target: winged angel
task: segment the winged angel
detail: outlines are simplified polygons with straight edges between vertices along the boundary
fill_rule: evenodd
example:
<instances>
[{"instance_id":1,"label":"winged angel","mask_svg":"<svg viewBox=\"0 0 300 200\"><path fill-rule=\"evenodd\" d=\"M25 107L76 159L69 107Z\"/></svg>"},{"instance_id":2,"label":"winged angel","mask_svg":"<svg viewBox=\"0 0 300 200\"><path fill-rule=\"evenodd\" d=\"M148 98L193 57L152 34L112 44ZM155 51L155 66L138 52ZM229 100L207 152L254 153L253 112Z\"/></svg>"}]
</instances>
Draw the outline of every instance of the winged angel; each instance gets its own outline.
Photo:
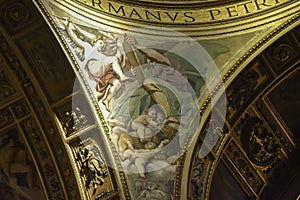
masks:
<instances>
[{"instance_id":1,"label":"winged angel","mask_svg":"<svg viewBox=\"0 0 300 200\"><path fill-rule=\"evenodd\" d=\"M126 63L126 57L121 40L118 35L103 31L98 29L96 30L71 22L68 18L64 18L62 30L70 45L73 48L76 55L80 62L85 63L85 69L88 74L89 78L97 83L96 88L98 101L102 100L102 102L108 111L110 111L110 101L120 88L122 82L132 79L123 73L123 69ZM96 52L97 56L92 54ZM89 59L85 58L89 57Z\"/></svg>"}]
</instances>

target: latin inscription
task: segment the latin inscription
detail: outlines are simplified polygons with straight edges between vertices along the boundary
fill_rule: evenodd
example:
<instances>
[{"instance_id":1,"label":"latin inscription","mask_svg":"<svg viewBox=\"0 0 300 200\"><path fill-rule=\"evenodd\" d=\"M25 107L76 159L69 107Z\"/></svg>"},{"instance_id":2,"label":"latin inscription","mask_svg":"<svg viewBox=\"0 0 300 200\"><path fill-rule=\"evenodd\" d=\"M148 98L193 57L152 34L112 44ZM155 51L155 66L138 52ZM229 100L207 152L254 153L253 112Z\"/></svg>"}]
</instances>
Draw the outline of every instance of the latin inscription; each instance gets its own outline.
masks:
<instances>
[{"instance_id":1,"label":"latin inscription","mask_svg":"<svg viewBox=\"0 0 300 200\"><path fill-rule=\"evenodd\" d=\"M217 21L221 21L245 16L266 10L271 8L279 4L289 1L290 0L250 0L237 3L222 7L217 7L209 9L205 9L201 8L200 9L180 10L176 9L172 10L160 9L147 8L136 6L135 7L120 3L115 1L101 0L77 0L87 5L97 9L105 13L125 18L149 22L173 23L182 24L204 23Z\"/></svg>"}]
</instances>

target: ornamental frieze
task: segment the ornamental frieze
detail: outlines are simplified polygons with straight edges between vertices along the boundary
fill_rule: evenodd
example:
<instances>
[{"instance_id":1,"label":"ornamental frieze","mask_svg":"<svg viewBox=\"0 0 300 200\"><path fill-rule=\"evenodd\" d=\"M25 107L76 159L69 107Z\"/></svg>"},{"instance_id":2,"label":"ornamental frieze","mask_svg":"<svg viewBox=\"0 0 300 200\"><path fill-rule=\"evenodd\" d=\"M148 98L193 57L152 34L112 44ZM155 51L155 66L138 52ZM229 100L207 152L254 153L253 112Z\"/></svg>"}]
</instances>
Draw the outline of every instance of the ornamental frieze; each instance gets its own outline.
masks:
<instances>
[{"instance_id":1,"label":"ornamental frieze","mask_svg":"<svg viewBox=\"0 0 300 200\"><path fill-rule=\"evenodd\" d=\"M261 0L244 1L236 3L227 4L208 7L205 6L201 7L201 4L186 3L186 5L181 5L180 9L174 3L170 5L164 5L160 7L154 4L147 4L139 2L133 4L125 1L111 1L89 0L88 1L82 0L73 0L73 2L77 2L86 5L90 8L96 9L102 13L108 14L117 17L121 17L127 19L145 22L173 24L183 24L204 23L227 20L229 19L242 17L268 10L288 2L288 0ZM183 3L181 1L177 4Z\"/></svg>"}]
</instances>

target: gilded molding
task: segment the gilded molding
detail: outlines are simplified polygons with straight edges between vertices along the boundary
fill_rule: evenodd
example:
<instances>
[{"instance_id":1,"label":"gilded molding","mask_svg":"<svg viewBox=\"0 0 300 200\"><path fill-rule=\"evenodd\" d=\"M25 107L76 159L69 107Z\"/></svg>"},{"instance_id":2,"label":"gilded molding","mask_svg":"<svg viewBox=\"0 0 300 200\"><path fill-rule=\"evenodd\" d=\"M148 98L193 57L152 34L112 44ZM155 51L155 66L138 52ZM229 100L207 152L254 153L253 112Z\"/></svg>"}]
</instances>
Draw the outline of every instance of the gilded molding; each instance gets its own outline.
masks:
<instances>
[{"instance_id":1,"label":"gilded molding","mask_svg":"<svg viewBox=\"0 0 300 200\"><path fill-rule=\"evenodd\" d=\"M242 30L246 30L272 22L295 13L296 15L299 2L287 0L282 1L274 0L267 0L261 1L257 0L249 1L244 1L236 3L232 2L220 3L215 6L210 6L200 3L195 2L191 3L177 1L171 4L167 3L161 4L150 4L153 2L134 2L136 3L121 1L101 1L91 0L87 1L69 0L64 2L56 1L57 4L67 9L72 10L79 15L81 15L79 11L83 12L87 16L91 19L100 23L111 29L119 29L126 30L149 25L162 26L171 28L189 35L193 37L216 36L224 34L237 33Z\"/></svg>"}]
</instances>

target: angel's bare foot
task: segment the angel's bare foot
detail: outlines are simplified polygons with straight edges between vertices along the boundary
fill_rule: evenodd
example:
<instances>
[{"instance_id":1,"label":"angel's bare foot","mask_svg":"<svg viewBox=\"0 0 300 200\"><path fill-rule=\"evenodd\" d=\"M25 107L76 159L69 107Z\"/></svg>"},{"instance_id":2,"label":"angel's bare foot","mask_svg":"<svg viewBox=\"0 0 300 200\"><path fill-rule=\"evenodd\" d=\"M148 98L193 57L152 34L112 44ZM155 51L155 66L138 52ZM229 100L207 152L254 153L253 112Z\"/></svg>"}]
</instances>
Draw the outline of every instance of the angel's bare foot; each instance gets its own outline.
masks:
<instances>
[{"instance_id":1,"label":"angel's bare foot","mask_svg":"<svg viewBox=\"0 0 300 200\"><path fill-rule=\"evenodd\" d=\"M110 110L109 101L105 100L102 101L102 102L104 105L107 111L110 112Z\"/></svg>"},{"instance_id":2,"label":"angel's bare foot","mask_svg":"<svg viewBox=\"0 0 300 200\"><path fill-rule=\"evenodd\" d=\"M173 116L169 116L165 121L164 123L167 124L171 123L180 124L178 120L174 117Z\"/></svg>"},{"instance_id":3,"label":"angel's bare foot","mask_svg":"<svg viewBox=\"0 0 300 200\"><path fill-rule=\"evenodd\" d=\"M162 144L167 144L171 141L167 139L166 139L162 141Z\"/></svg>"},{"instance_id":4,"label":"angel's bare foot","mask_svg":"<svg viewBox=\"0 0 300 200\"><path fill-rule=\"evenodd\" d=\"M112 128L112 132L117 133L128 133L129 131L125 128L121 126L116 126Z\"/></svg>"},{"instance_id":5,"label":"angel's bare foot","mask_svg":"<svg viewBox=\"0 0 300 200\"><path fill-rule=\"evenodd\" d=\"M122 82L129 81L133 81L134 79L130 77L126 76L122 76L121 78L120 76L120 81Z\"/></svg>"},{"instance_id":6,"label":"angel's bare foot","mask_svg":"<svg viewBox=\"0 0 300 200\"><path fill-rule=\"evenodd\" d=\"M118 126L125 127L125 124L122 122L118 120L114 119L109 119L108 121L109 125L115 127L113 126Z\"/></svg>"},{"instance_id":7,"label":"angel's bare foot","mask_svg":"<svg viewBox=\"0 0 300 200\"><path fill-rule=\"evenodd\" d=\"M173 156L169 156L167 159L167 162L171 164L175 164L177 159L178 159L178 156L176 155L171 155Z\"/></svg>"}]
</instances>

